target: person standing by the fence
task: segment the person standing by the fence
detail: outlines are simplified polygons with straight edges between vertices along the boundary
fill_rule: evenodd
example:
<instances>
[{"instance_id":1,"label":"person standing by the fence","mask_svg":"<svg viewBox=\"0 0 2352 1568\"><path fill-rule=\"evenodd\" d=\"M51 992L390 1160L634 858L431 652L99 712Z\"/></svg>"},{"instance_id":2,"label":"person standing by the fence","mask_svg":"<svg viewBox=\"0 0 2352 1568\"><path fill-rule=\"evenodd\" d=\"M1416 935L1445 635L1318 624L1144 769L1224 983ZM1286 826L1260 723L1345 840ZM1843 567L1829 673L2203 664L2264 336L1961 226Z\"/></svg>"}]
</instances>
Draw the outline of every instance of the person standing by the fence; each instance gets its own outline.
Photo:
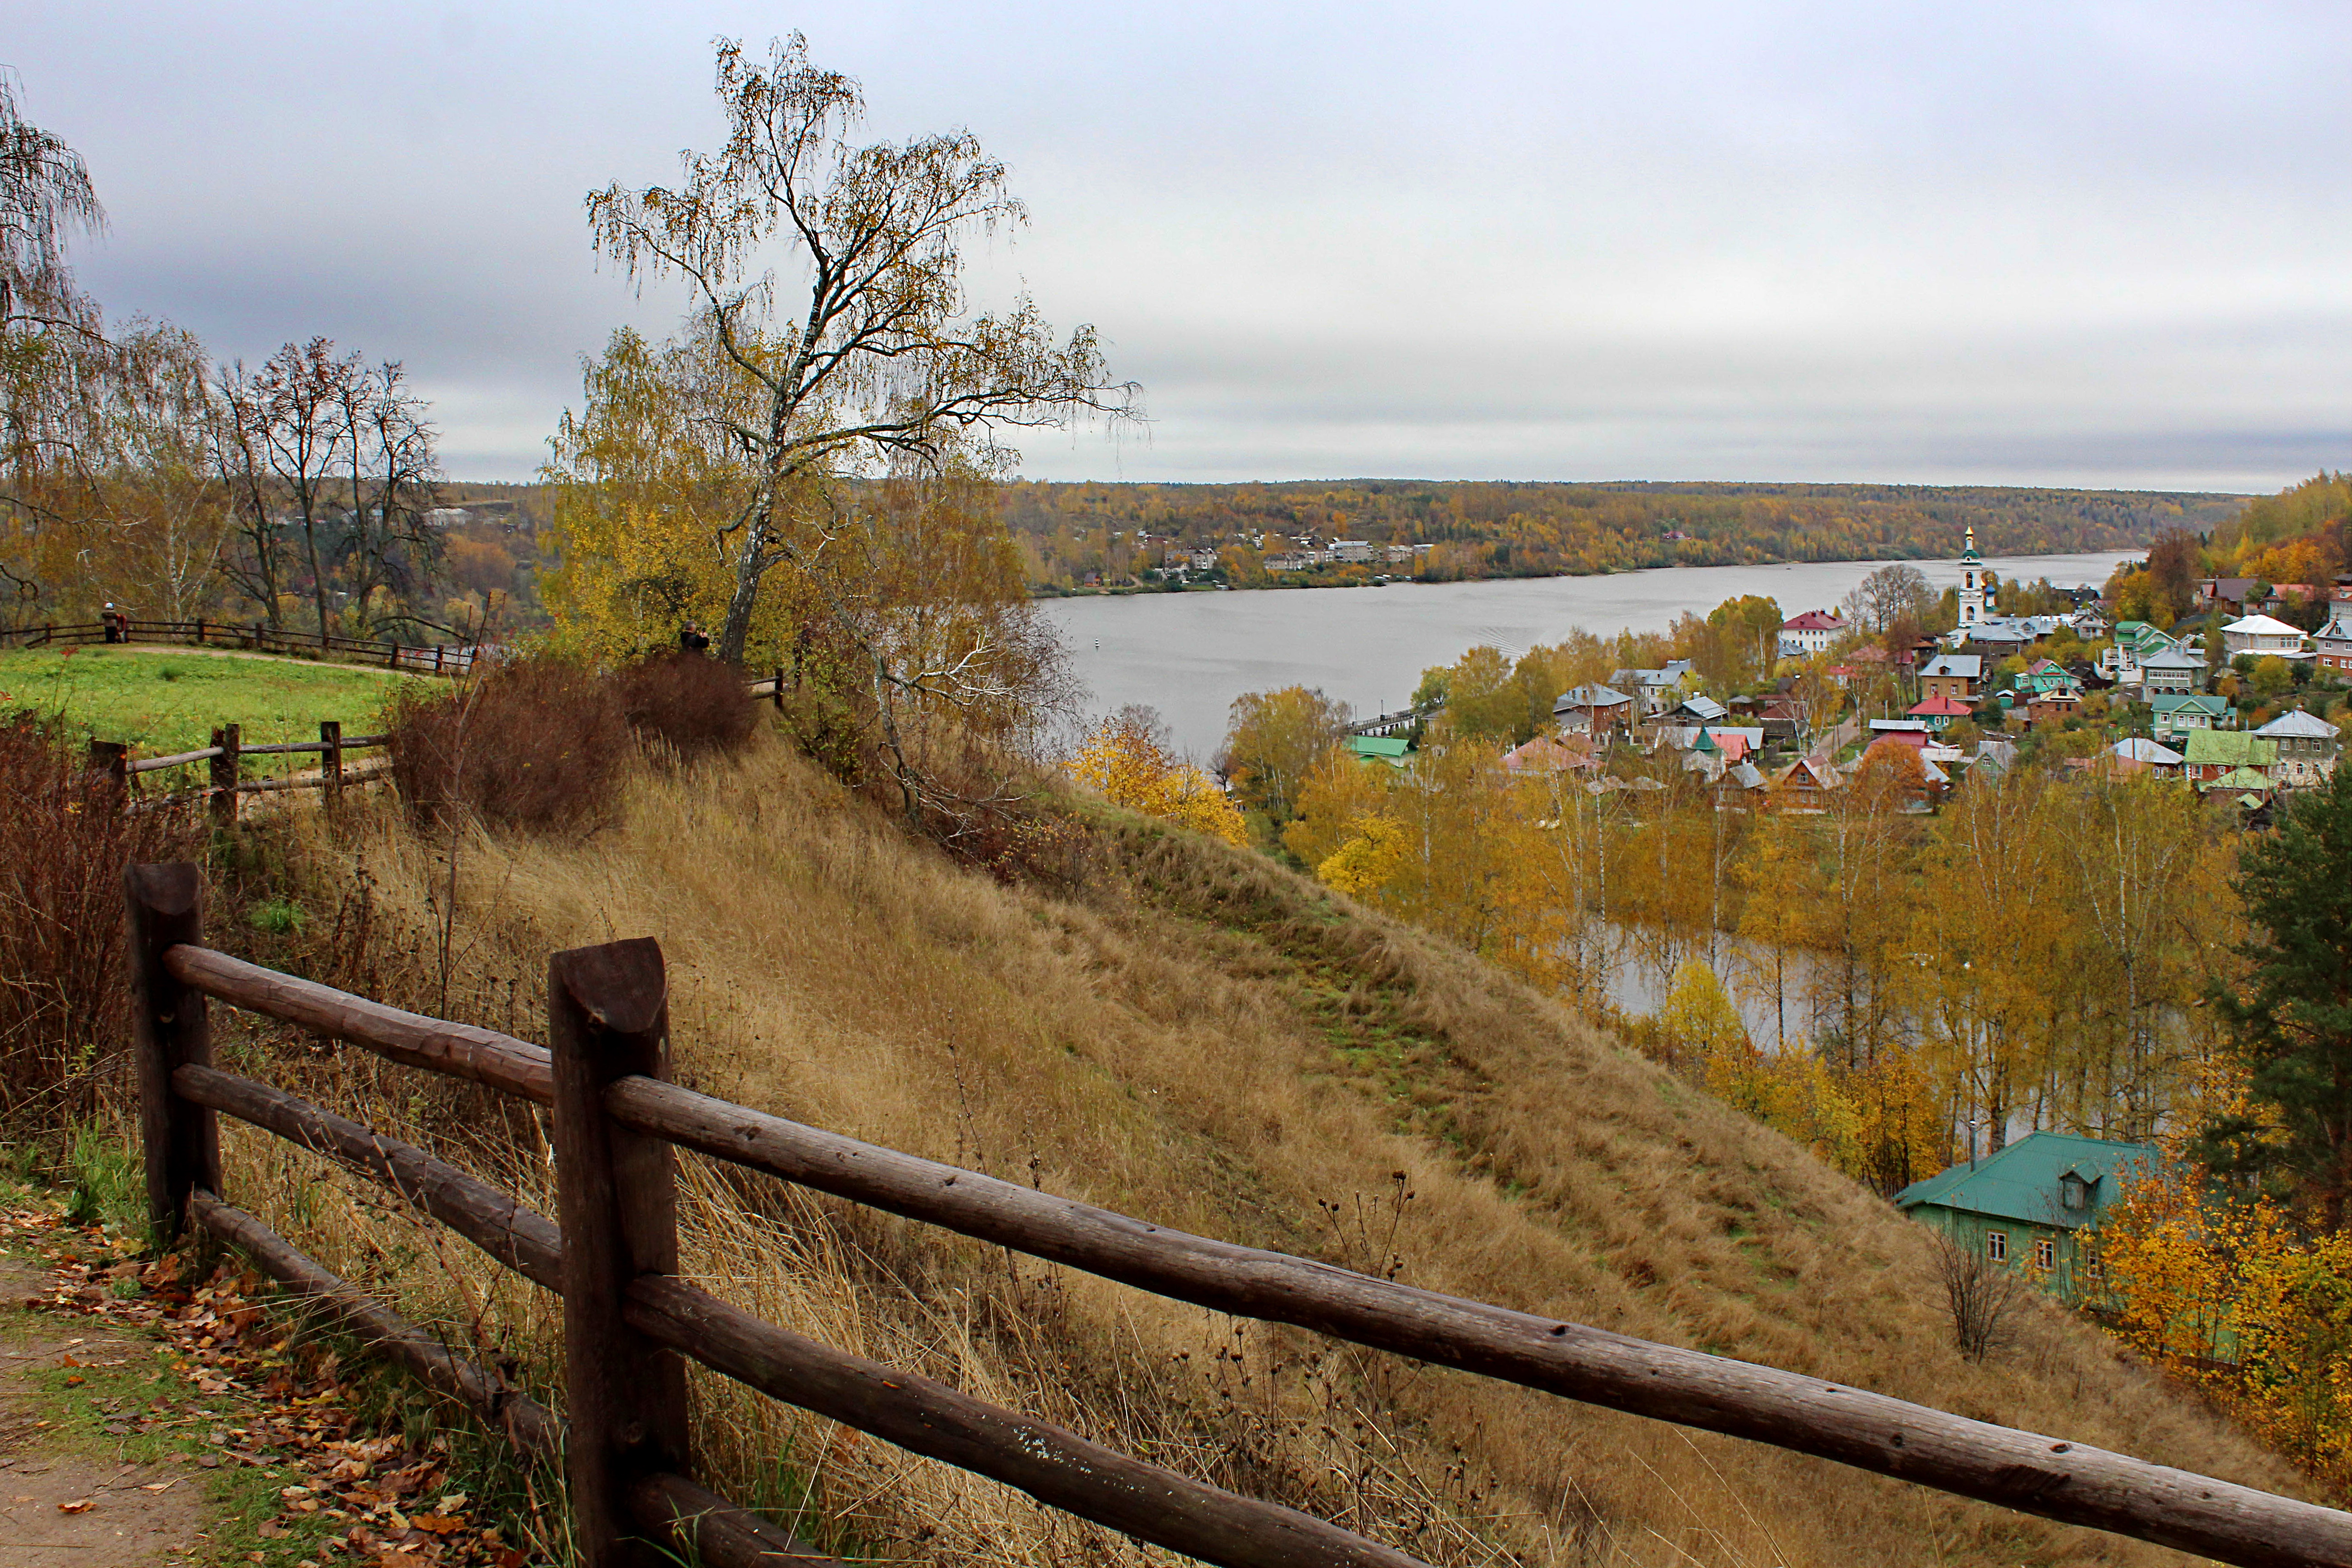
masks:
<instances>
[{"instance_id":1,"label":"person standing by the fence","mask_svg":"<svg viewBox=\"0 0 2352 1568\"><path fill-rule=\"evenodd\" d=\"M128 616L120 613L112 602L107 602L101 616L104 642L108 644L128 643Z\"/></svg>"},{"instance_id":2,"label":"person standing by the fence","mask_svg":"<svg viewBox=\"0 0 2352 1568\"><path fill-rule=\"evenodd\" d=\"M678 636L680 652L699 654L707 652L710 645L709 637L701 631L697 624L689 621L681 629Z\"/></svg>"}]
</instances>

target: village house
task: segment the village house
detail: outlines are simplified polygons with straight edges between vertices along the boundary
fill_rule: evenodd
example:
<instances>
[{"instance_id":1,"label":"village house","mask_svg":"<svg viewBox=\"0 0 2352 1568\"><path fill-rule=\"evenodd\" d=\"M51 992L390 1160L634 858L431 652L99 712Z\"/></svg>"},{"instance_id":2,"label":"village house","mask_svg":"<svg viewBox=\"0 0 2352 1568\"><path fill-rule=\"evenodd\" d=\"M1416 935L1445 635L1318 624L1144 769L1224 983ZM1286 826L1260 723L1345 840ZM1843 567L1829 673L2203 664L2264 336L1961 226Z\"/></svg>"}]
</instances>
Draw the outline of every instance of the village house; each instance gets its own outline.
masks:
<instances>
[{"instance_id":1,"label":"village house","mask_svg":"<svg viewBox=\"0 0 2352 1568\"><path fill-rule=\"evenodd\" d=\"M1967 703L1947 696L1932 696L1908 709L1906 717L1924 722L1931 731L1939 733L1953 721L1972 716L1973 709Z\"/></svg>"},{"instance_id":2,"label":"village house","mask_svg":"<svg viewBox=\"0 0 2352 1568\"><path fill-rule=\"evenodd\" d=\"M2021 652L2047 633L2037 632L2028 622L2003 619L1983 621L1962 628L1954 634L1958 644L1980 656L2000 659Z\"/></svg>"},{"instance_id":3,"label":"village house","mask_svg":"<svg viewBox=\"0 0 2352 1568\"><path fill-rule=\"evenodd\" d=\"M2143 659L2139 663L2142 691L2149 697L2164 693L2179 694L2202 690L2207 672L2205 662L2201 656L2176 643Z\"/></svg>"},{"instance_id":4,"label":"village house","mask_svg":"<svg viewBox=\"0 0 2352 1568\"><path fill-rule=\"evenodd\" d=\"M1811 657L1824 652L1848 630L1847 624L1836 616L1823 610L1811 610L1790 618L1780 627L1779 642L1780 652L1784 657Z\"/></svg>"},{"instance_id":5,"label":"village house","mask_svg":"<svg viewBox=\"0 0 2352 1568\"><path fill-rule=\"evenodd\" d=\"M2301 584L2273 584L2268 594L2263 596L2259 606L2263 613L2274 616L2291 606L2297 600L2306 604L2323 601L2326 596L2316 585Z\"/></svg>"},{"instance_id":6,"label":"village house","mask_svg":"<svg viewBox=\"0 0 2352 1568\"><path fill-rule=\"evenodd\" d=\"M1833 766L1811 757L1801 758L1771 781L1768 792L1773 809L1801 813L1818 813L1826 809L1824 796L1843 787L1844 780Z\"/></svg>"},{"instance_id":7,"label":"village house","mask_svg":"<svg viewBox=\"0 0 2352 1568\"><path fill-rule=\"evenodd\" d=\"M2273 742L2277 749L2277 764L2271 776L2280 787L2294 789L2317 787L2333 776L2340 748L2340 735L2335 724L2297 708L2253 730L2251 736Z\"/></svg>"},{"instance_id":8,"label":"village house","mask_svg":"<svg viewBox=\"0 0 2352 1568\"><path fill-rule=\"evenodd\" d=\"M1639 699L1638 717L1645 718L1672 707L1679 699L1679 689L1684 679L1693 672L1694 667L1689 660L1674 660L1658 668L1622 668L1612 672L1609 686L1630 692Z\"/></svg>"},{"instance_id":9,"label":"village house","mask_svg":"<svg viewBox=\"0 0 2352 1568\"><path fill-rule=\"evenodd\" d=\"M2205 610L2225 608L2232 612L2242 612L2248 597L2256 586L2256 581L2250 577L2202 579L2198 583L2193 598L2196 605Z\"/></svg>"},{"instance_id":10,"label":"village house","mask_svg":"<svg viewBox=\"0 0 2352 1568\"><path fill-rule=\"evenodd\" d=\"M2093 1139L2050 1131L2034 1131L1982 1159L1973 1159L1897 1192L1894 1201L1900 1211L1943 1234L1973 1255L2024 1272L2036 1284L2071 1301L2103 1294L2089 1238L2126 1183L2158 1170L2162 1154L2153 1144Z\"/></svg>"},{"instance_id":11,"label":"village house","mask_svg":"<svg viewBox=\"0 0 2352 1568\"><path fill-rule=\"evenodd\" d=\"M2200 730L2189 732L2184 751L2183 778L2201 790L2219 785L2229 788L2269 787L2280 755L2277 742L2242 731Z\"/></svg>"},{"instance_id":12,"label":"village house","mask_svg":"<svg viewBox=\"0 0 2352 1568\"><path fill-rule=\"evenodd\" d=\"M1946 653L1935 657L1919 672L1922 695L1928 700L1944 699L1971 706L1979 700L1983 678L1983 661L1980 656Z\"/></svg>"},{"instance_id":13,"label":"village house","mask_svg":"<svg viewBox=\"0 0 2352 1568\"><path fill-rule=\"evenodd\" d=\"M2341 673L2352 673L2352 605L2340 605L2326 624L2314 636L2315 665Z\"/></svg>"},{"instance_id":14,"label":"village house","mask_svg":"<svg viewBox=\"0 0 2352 1568\"><path fill-rule=\"evenodd\" d=\"M1926 748L1930 739L1930 727L1925 721L1906 718L1900 720L1874 720L1869 723L1870 746L1874 747L1883 742L1890 742L1916 751Z\"/></svg>"},{"instance_id":15,"label":"village house","mask_svg":"<svg viewBox=\"0 0 2352 1568\"><path fill-rule=\"evenodd\" d=\"M1402 769L1406 768L1412 747L1405 736L1355 735L1349 737L1347 743L1358 760L1370 765Z\"/></svg>"},{"instance_id":16,"label":"village house","mask_svg":"<svg viewBox=\"0 0 2352 1568\"><path fill-rule=\"evenodd\" d=\"M2234 711L2224 699L2209 693L2161 694L2147 700L2153 717L2152 731L2157 741L2176 744L2191 733L2227 726L2234 722Z\"/></svg>"},{"instance_id":17,"label":"village house","mask_svg":"<svg viewBox=\"0 0 2352 1568\"><path fill-rule=\"evenodd\" d=\"M1728 716L1728 709L1722 703L1703 694L1695 694L1682 700L1669 713L1668 718L1686 722L1704 725L1721 721Z\"/></svg>"},{"instance_id":18,"label":"village house","mask_svg":"<svg viewBox=\"0 0 2352 1568\"><path fill-rule=\"evenodd\" d=\"M1718 810L1748 811L1767 803L1769 781L1760 768L1752 762L1742 762L1727 768L1717 783L1717 805Z\"/></svg>"},{"instance_id":19,"label":"village house","mask_svg":"<svg viewBox=\"0 0 2352 1568\"><path fill-rule=\"evenodd\" d=\"M1540 735L1505 753L1502 760L1506 770L1512 773L1580 773L1598 769L1601 761L1588 738L1581 734L1570 734L1560 741Z\"/></svg>"},{"instance_id":20,"label":"village house","mask_svg":"<svg viewBox=\"0 0 2352 1568\"><path fill-rule=\"evenodd\" d=\"M2180 645L2178 640L2145 621L2126 620L2115 625L2113 646L2102 652L2099 670L2106 679L2126 684L2139 684L2143 661L2159 652Z\"/></svg>"},{"instance_id":21,"label":"village house","mask_svg":"<svg viewBox=\"0 0 2352 1568\"><path fill-rule=\"evenodd\" d=\"M2130 737L2116 742L2097 759L2092 771L2106 776L2127 777L2142 773L2151 773L2167 777L2177 777L2184 761L2182 754L2146 737Z\"/></svg>"},{"instance_id":22,"label":"village house","mask_svg":"<svg viewBox=\"0 0 2352 1568\"><path fill-rule=\"evenodd\" d=\"M2026 721L2029 727L2037 729L2061 723L2066 719L2078 716L2082 710L2082 699L2077 691L2065 687L2031 694L2025 707Z\"/></svg>"},{"instance_id":23,"label":"village house","mask_svg":"<svg viewBox=\"0 0 2352 1568\"><path fill-rule=\"evenodd\" d=\"M2305 657L2303 633L2296 627L2266 616L2255 615L2236 620L2222 629L2224 657L2233 658L2242 653L2294 659Z\"/></svg>"},{"instance_id":24,"label":"village house","mask_svg":"<svg viewBox=\"0 0 2352 1568\"><path fill-rule=\"evenodd\" d=\"M1587 685L1572 688L1561 693L1553 705L1553 719L1564 735L1581 732L1599 738L1631 729L1636 701L1631 695L1610 687Z\"/></svg>"}]
</instances>

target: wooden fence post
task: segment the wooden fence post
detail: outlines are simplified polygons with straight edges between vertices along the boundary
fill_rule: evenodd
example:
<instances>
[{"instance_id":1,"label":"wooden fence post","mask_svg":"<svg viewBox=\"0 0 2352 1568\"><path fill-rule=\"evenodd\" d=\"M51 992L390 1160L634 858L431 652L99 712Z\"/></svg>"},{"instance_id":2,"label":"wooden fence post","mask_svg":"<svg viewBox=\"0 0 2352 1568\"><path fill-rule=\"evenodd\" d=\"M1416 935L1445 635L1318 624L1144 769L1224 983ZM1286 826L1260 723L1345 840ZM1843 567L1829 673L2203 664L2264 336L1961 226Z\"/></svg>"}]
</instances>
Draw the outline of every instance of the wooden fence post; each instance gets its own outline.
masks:
<instances>
[{"instance_id":1,"label":"wooden fence post","mask_svg":"<svg viewBox=\"0 0 2352 1568\"><path fill-rule=\"evenodd\" d=\"M212 788L211 815L215 827L234 828L237 816L237 784L239 777L240 725L231 723L212 731L212 744L220 753L210 760L210 778Z\"/></svg>"},{"instance_id":2,"label":"wooden fence post","mask_svg":"<svg viewBox=\"0 0 2352 1568\"><path fill-rule=\"evenodd\" d=\"M137 1074L152 1242L160 1248L177 1238L194 1187L219 1190L218 1152L215 1112L183 1100L171 1089L171 1073L182 1064L210 1065L207 1003L204 994L180 984L162 966L164 950L180 943L202 945L202 881L194 863L128 865L124 872Z\"/></svg>"},{"instance_id":3,"label":"wooden fence post","mask_svg":"<svg viewBox=\"0 0 2352 1568\"><path fill-rule=\"evenodd\" d=\"M580 1568L655 1568L659 1552L632 1542L629 1489L639 1479L663 1470L689 1476L685 1367L680 1356L625 1325L625 1292L638 1275L677 1272L674 1153L667 1142L618 1127L604 1110L604 1090L614 1080L634 1075L668 1079L666 975L658 945L649 938L554 952L549 964L549 1036L553 1078L553 1117L562 1261L568 1418L567 1473Z\"/></svg>"},{"instance_id":4,"label":"wooden fence post","mask_svg":"<svg viewBox=\"0 0 2352 1568\"><path fill-rule=\"evenodd\" d=\"M326 805L331 814L339 809L341 802L342 776L342 745L340 721L322 721L320 724L320 739L323 748L321 754L321 774Z\"/></svg>"},{"instance_id":5,"label":"wooden fence post","mask_svg":"<svg viewBox=\"0 0 2352 1568\"><path fill-rule=\"evenodd\" d=\"M94 738L89 742L89 765L91 772L103 774L113 784L118 793L118 805L127 791L129 775L129 745L124 742L101 741Z\"/></svg>"},{"instance_id":6,"label":"wooden fence post","mask_svg":"<svg viewBox=\"0 0 2352 1568\"><path fill-rule=\"evenodd\" d=\"M776 669L771 695L772 706L780 712L783 708L784 679L784 668L780 665Z\"/></svg>"}]
</instances>

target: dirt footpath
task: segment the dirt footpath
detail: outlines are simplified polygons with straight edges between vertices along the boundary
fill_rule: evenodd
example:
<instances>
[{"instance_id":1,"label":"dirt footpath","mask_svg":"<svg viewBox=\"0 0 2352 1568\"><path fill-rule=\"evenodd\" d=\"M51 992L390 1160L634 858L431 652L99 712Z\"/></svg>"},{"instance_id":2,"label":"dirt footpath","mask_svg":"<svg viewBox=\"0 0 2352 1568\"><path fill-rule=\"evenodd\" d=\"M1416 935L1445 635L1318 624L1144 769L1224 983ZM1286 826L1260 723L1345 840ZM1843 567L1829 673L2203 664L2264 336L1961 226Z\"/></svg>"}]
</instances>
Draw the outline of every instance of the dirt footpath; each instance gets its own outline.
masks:
<instances>
[{"instance_id":1,"label":"dirt footpath","mask_svg":"<svg viewBox=\"0 0 2352 1568\"><path fill-rule=\"evenodd\" d=\"M76 1334L70 1322L21 1319L10 1324L0 1363L0 1549L9 1568L118 1568L191 1561L205 1521L199 1486L189 1483L184 1467L112 1462L68 1443L52 1417L55 1398L33 1381L36 1369L121 1366L155 1358L153 1342L110 1334ZM0 1258L0 1302L19 1303L41 1298L47 1283L47 1272L16 1258Z\"/></svg>"},{"instance_id":2,"label":"dirt footpath","mask_svg":"<svg viewBox=\"0 0 2352 1568\"><path fill-rule=\"evenodd\" d=\"M235 1257L212 1250L150 1258L119 1230L68 1223L52 1200L36 1195L0 1203L0 1567L174 1565L200 1568L519 1568L548 1557L532 1478L455 1463L451 1436L426 1405L363 1362L348 1368L327 1342L297 1333L295 1319L271 1307L272 1291ZM460 1470L500 1495L475 1500L457 1478Z\"/></svg>"}]
</instances>

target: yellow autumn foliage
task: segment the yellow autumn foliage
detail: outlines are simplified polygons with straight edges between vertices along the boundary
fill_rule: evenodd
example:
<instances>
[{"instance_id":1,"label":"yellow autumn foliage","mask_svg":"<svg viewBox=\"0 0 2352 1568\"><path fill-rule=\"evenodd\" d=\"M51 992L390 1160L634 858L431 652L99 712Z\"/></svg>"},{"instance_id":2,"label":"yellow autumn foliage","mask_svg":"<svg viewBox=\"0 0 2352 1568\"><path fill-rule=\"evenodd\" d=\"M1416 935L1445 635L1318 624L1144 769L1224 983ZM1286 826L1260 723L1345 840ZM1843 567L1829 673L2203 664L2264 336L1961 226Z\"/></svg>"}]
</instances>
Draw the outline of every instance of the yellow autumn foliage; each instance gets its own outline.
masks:
<instances>
[{"instance_id":1,"label":"yellow autumn foliage","mask_svg":"<svg viewBox=\"0 0 2352 1568\"><path fill-rule=\"evenodd\" d=\"M1129 710L1106 719L1086 740L1066 766L1067 773L1116 804L1240 846L1248 843L1247 827L1239 811L1206 773L1171 752L1150 715Z\"/></svg>"},{"instance_id":2,"label":"yellow autumn foliage","mask_svg":"<svg viewBox=\"0 0 2352 1568\"><path fill-rule=\"evenodd\" d=\"M2098 1241L2107 1306L2122 1335L2168 1372L2206 1387L2248 1426L2304 1466L2342 1483L2352 1477L2352 1235L2305 1233L2271 1198L2245 1198L2222 1189L2195 1166L2178 1166L2130 1184L2103 1218Z\"/></svg>"}]
</instances>

